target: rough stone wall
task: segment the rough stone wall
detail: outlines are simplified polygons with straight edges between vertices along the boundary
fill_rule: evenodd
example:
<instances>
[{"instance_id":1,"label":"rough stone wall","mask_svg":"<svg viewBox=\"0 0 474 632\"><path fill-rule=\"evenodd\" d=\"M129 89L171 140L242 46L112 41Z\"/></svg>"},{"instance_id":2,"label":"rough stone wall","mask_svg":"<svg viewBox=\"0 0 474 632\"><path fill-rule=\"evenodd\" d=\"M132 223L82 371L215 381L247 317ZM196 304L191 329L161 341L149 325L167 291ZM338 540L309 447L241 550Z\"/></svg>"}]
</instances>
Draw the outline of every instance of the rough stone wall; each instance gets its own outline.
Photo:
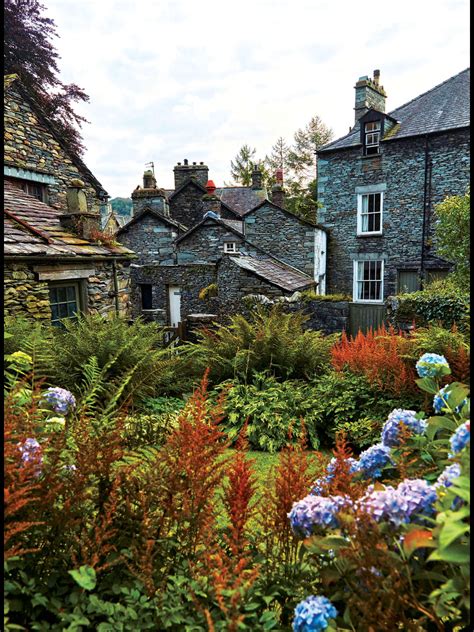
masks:
<instances>
[{"instance_id":1,"label":"rough stone wall","mask_svg":"<svg viewBox=\"0 0 474 632\"><path fill-rule=\"evenodd\" d=\"M277 258L302 271L314 278L314 267L315 229L292 216L270 205L264 205L244 216L245 236L249 241L265 250Z\"/></svg>"},{"instance_id":2,"label":"rough stone wall","mask_svg":"<svg viewBox=\"0 0 474 632\"><path fill-rule=\"evenodd\" d=\"M48 185L48 204L66 211L66 191L72 178L80 178L85 182L86 186L84 190L87 196L89 212L99 212L101 203L88 175L80 170L50 132L38 119L28 102L24 100L14 86L10 86L5 92L4 105L4 165L40 172L53 176L57 183Z\"/></svg>"},{"instance_id":3,"label":"rough stone wall","mask_svg":"<svg viewBox=\"0 0 474 632\"><path fill-rule=\"evenodd\" d=\"M349 302L345 301L323 301L313 300L306 303L289 304L288 310L301 310L308 316L308 320L305 324L305 328L309 329L322 331L325 334L340 332L349 330Z\"/></svg>"},{"instance_id":4,"label":"rough stone wall","mask_svg":"<svg viewBox=\"0 0 474 632\"><path fill-rule=\"evenodd\" d=\"M347 293L353 295L353 261L361 258L384 259L384 298L396 293L397 269L419 268L420 263L425 166L425 139L420 137L382 143L380 155L375 157L362 157L360 148L351 149L322 154L318 161L318 197L323 206L318 211L318 221L328 229L327 293ZM449 195L463 194L469 182L469 134L467 130L460 130L429 137L429 154L433 162L432 174L431 217L433 206ZM386 183L383 210L383 234L379 236L357 236L357 200L356 187ZM434 223L431 219L430 226L432 232Z\"/></svg>"},{"instance_id":5,"label":"rough stone wall","mask_svg":"<svg viewBox=\"0 0 474 632\"><path fill-rule=\"evenodd\" d=\"M51 317L51 312L49 300L49 291L47 281L42 282L36 281L36 276L32 269L26 264L19 263L15 264L6 263L4 267L4 312L5 316L20 316L39 321L50 321Z\"/></svg>"},{"instance_id":6,"label":"rough stone wall","mask_svg":"<svg viewBox=\"0 0 474 632\"><path fill-rule=\"evenodd\" d=\"M170 214L171 218L181 223L188 228L190 228L202 220L204 212L202 206L202 198L205 193L190 180L187 185L173 197L169 200Z\"/></svg>"},{"instance_id":7,"label":"rough stone wall","mask_svg":"<svg viewBox=\"0 0 474 632\"><path fill-rule=\"evenodd\" d=\"M151 264L138 267L133 267L131 271L131 290L132 314L135 319L141 314L141 293L140 284L152 284L152 308L165 310L168 322L169 307L168 302L168 285L178 285L181 289L181 314L183 320L189 313L214 313L215 306L214 299L203 300L199 299L199 292L212 283L216 283L216 268L214 264L165 265L155 265Z\"/></svg>"},{"instance_id":8,"label":"rough stone wall","mask_svg":"<svg viewBox=\"0 0 474 632\"><path fill-rule=\"evenodd\" d=\"M38 281L38 274L32 269L37 266L33 263L14 263L6 262L4 269L4 307L5 315L20 316L40 321L51 321L51 312L49 298L49 281ZM71 283L77 282L84 290L83 294L86 298L86 312L91 313L97 313L102 315L115 314L115 304L112 262L106 261L101 261L89 265L95 269L95 273L84 280L71 279ZM130 315L130 271L128 262L116 262L119 297L119 315L127 319ZM58 264L58 270L67 270L67 264Z\"/></svg>"},{"instance_id":9,"label":"rough stone wall","mask_svg":"<svg viewBox=\"0 0 474 632\"><path fill-rule=\"evenodd\" d=\"M132 225L124 232L119 234L117 238L119 242L136 253L138 259L135 261L140 264L148 263L155 261L165 264L174 263L174 249L173 242L178 234L178 230L155 216L150 215L146 215Z\"/></svg>"},{"instance_id":10,"label":"rough stone wall","mask_svg":"<svg viewBox=\"0 0 474 632\"><path fill-rule=\"evenodd\" d=\"M243 243L243 239L239 237L221 225L209 222L207 225L197 230L184 240L176 244L177 251L178 263L186 263L190 262L203 263L215 263L220 257L229 255L224 254L224 239L231 241L236 241L238 250Z\"/></svg>"}]
</instances>

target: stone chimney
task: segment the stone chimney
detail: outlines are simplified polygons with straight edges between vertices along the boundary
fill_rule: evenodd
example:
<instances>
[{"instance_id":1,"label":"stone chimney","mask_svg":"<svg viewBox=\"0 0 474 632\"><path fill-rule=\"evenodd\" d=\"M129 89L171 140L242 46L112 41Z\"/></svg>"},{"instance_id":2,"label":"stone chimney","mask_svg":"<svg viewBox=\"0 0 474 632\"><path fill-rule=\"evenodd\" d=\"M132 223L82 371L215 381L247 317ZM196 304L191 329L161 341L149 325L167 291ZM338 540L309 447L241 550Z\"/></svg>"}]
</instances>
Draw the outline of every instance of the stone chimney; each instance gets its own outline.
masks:
<instances>
[{"instance_id":1,"label":"stone chimney","mask_svg":"<svg viewBox=\"0 0 474 632\"><path fill-rule=\"evenodd\" d=\"M276 182L272 188L272 202L281 208L285 208L285 191L283 187L283 171L280 167L275 173Z\"/></svg>"},{"instance_id":2,"label":"stone chimney","mask_svg":"<svg viewBox=\"0 0 474 632\"><path fill-rule=\"evenodd\" d=\"M209 170L208 166L201 162L198 164L194 161L191 166L186 158L185 158L182 165L179 161L173 170L174 172L175 190L184 184L189 178L193 178L200 184L205 187L208 180L208 176Z\"/></svg>"},{"instance_id":3,"label":"stone chimney","mask_svg":"<svg viewBox=\"0 0 474 632\"><path fill-rule=\"evenodd\" d=\"M88 208L86 195L84 191L85 183L81 180L77 178L71 180L66 194L67 212L59 216L61 226L66 230L74 233L79 237L87 240L93 238L95 233L100 232L101 222L100 213L89 212Z\"/></svg>"},{"instance_id":4,"label":"stone chimney","mask_svg":"<svg viewBox=\"0 0 474 632\"><path fill-rule=\"evenodd\" d=\"M156 187L156 180L152 170L146 170L143 175L143 187L137 186L131 195L132 201L132 215L134 216L142 212L146 207L156 211L166 217L170 217L169 206L164 189Z\"/></svg>"},{"instance_id":5,"label":"stone chimney","mask_svg":"<svg viewBox=\"0 0 474 632\"><path fill-rule=\"evenodd\" d=\"M355 123L370 109L374 109L380 112L385 112L386 93L380 83L380 70L374 70L372 80L367 76L360 77L355 86Z\"/></svg>"},{"instance_id":6,"label":"stone chimney","mask_svg":"<svg viewBox=\"0 0 474 632\"><path fill-rule=\"evenodd\" d=\"M263 174L258 164L257 164L253 166L252 175L251 173L252 183L251 188L254 189L261 189L263 188L262 183Z\"/></svg>"},{"instance_id":7,"label":"stone chimney","mask_svg":"<svg viewBox=\"0 0 474 632\"><path fill-rule=\"evenodd\" d=\"M203 217L205 217L207 213L211 213L219 218L220 218L221 206L221 202L220 198L215 195L216 187L213 181L209 180L206 184L206 188L207 192L202 198L202 203Z\"/></svg>"}]
</instances>

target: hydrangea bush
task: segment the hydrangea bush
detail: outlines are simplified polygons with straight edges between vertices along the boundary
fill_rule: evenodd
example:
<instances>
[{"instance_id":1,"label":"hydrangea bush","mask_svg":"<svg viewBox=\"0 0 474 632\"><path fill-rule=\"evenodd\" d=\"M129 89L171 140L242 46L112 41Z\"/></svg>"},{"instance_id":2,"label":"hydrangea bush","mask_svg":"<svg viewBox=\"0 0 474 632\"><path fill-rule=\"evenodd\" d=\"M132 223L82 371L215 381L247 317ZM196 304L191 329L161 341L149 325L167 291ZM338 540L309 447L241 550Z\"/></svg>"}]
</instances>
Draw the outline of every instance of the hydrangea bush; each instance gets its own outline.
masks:
<instances>
[{"instance_id":1,"label":"hydrangea bush","mask_svg":"<svg viewBox=\"0 0 474 632\"><path fill-rule=\"evenodd\" d=\"M468 587L469 481L468 477L470 432L468 387L455 382L441 388L440 381L451 372L444 355L426 353L417 361L418 387L434 396L433 415L429 417L411 410L393 409L383 426L380 441L361 453L358 459L351 457L345 459L352 478L344 492L328 493L328 483L334 483L335 459L329 464L325 475L316 480L310 495L295 503L288 515L291 527L297 537L304 538L310 552L322 567L323 587L329 589L325 597L308 597L295 610L293 630L321 630L327 627L326 619L318 616L320 602L344 612L344 623L350 621L358 629L392 630L397 625L409 630L414 625L434 625L434 629L445 629L444 625L465 625L468 619ZM377 604L391 603L384 613Z\"/></svg>"}]
</instances>

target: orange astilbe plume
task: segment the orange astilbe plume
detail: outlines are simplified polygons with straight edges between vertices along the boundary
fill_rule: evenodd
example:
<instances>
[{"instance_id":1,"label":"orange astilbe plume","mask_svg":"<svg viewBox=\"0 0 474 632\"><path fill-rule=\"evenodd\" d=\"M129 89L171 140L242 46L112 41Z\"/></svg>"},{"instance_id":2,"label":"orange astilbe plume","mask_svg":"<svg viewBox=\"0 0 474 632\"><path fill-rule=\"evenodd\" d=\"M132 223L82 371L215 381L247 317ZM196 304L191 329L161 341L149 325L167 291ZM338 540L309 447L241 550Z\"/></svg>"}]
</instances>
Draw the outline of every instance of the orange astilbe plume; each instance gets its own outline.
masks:
<instances>
[{"instance_id":1,"label":"orange astilbe plume","mask_svg":"<svg viewBox=\"0 0 474 632\"><path fill-rule=\"evenodd\" d=\"M354 478L355 474L350 471L351 465L349 459L353 457L352 450L347 442L345 433L341 431L336 433L335 442L335 447L333 450L334 459L332 463L331 472L332 476L328 482L322 482L321 487L323 490L323 495L338 495L347 496L352 499L359 498L366 490L364 483L355 481Z\"/></svg>"},{"instance_id":2,"label":"orange astilbe plume","mask_svg":"<svg viewBox=\"0 0 474 632\"><path fill-rule=\"evenodd\" d=\"M453 380L469 384L470 378L470 355L468 351L464 346L460 346L458 349L447 348L444 350L444 354L447 360L452 372L451 376L448 376Z\"/></svg>"},{"instance_id":3,"label":"orange astilbe plume","mask_svg":"<svg viewBox=\"0 0 474 632\"><path fill-rule=\"evenodd\" d=\"M388 330L382 325L375 332L370 328L365 334L359 331L355 338L349 337L343 332L340 340L331 349L332 364L336 370L341 371L345 368L356 374L365 375L370 383L383 389L395 395L400 395L405 393L418 392L415 383L416 375L414 367L404 358L408 353L412 344L409 337L396 332L391 325Z\"/></svg>"}]
</instances>

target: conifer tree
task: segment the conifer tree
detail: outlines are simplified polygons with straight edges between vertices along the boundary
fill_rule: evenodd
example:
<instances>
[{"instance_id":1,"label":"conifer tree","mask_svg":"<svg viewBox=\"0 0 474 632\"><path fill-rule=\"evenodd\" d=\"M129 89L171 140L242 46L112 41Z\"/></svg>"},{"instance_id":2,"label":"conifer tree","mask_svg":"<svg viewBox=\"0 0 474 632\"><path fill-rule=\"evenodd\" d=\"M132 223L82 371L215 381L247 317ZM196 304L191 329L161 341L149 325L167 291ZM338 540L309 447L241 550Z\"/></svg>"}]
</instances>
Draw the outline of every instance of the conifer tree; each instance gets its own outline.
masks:
<instances>
[{"instance_id":1,"label":"conifer tree","mask_svg":"<svg viewBox=\"0 0 474 632\"><path fill-rule=\"evenodd\" d=\"M252 178L251 176L254 164L256 152L256 149L244 144L240 149L234 160L231 163L231 176L235 182L244 186L251 186Z\"/></svg>"}]
</instances>

